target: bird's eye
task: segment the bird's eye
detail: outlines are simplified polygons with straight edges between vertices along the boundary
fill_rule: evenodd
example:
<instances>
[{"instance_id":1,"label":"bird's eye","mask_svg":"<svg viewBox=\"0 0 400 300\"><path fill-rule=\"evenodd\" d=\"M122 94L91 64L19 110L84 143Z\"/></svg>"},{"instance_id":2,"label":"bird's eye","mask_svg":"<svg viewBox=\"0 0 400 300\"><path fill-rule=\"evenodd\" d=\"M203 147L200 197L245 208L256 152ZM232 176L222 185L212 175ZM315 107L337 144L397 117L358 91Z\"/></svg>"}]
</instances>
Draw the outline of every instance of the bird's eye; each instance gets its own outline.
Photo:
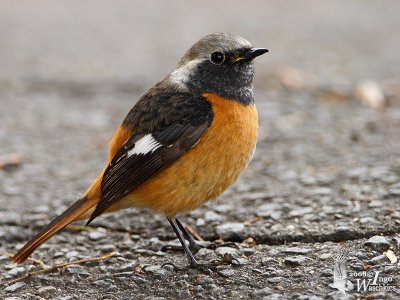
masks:
<instances>
[{"instance_id":1,"label":"bird's eye","mask_svg":"<svg viewBox=\"0 0 400 300\"><path fill-rule=\"evenodd\" d=\"M215 52L211 54L211 62L215 64L222 64L224 62L225 58L224 54L220 52Z\"/></svg>"}]
</instances>

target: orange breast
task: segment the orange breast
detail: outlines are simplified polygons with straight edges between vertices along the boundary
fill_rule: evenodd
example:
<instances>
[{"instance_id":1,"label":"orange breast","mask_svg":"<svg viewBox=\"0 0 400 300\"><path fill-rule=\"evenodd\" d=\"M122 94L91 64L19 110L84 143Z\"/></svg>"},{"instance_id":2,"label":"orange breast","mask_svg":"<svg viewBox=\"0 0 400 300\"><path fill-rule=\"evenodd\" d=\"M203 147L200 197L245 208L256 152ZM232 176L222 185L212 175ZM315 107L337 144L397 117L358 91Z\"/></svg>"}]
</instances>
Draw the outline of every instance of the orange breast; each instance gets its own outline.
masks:
<instances>
[{"instance_id":1,"label":"orange breast","mask_svg":"<svg viewBox=\"0 0 400 300\"><path fill-rule=\"evenodd\" d=\"M224 99L213 94L203 94L212 105L214 113L214 119L210 127L193 148L183 155L167 169L150 179L129 195L111 207L109 211L125 207L134 206L146 207L163 214L172 217L179 213L195 209L207 201L217 197L232 184L237 180L244 170L252 157L256 145L258 126L258 117L255 105L244 105L236 101Z\"/></svg>"}]
</instances>

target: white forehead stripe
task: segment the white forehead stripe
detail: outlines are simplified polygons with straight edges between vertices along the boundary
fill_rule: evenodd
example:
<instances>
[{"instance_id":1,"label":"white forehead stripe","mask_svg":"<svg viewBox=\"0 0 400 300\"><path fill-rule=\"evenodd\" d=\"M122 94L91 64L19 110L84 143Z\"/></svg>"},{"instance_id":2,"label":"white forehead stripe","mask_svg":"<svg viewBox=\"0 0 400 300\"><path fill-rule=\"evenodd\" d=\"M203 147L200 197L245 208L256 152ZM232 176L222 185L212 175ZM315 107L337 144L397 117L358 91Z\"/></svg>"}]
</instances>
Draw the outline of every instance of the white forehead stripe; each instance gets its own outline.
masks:
<instances>
[{"instance_id":1,"label":"white forehead stripe","mask_svg":"<svg viewBox=\"0 0 400 300\"><path fill-rule=\"evenodd\" d=\"M179 85L181 87L186 88L186 83L188 82L190 74L192 74L194 69L196 68L198 64L202 62L205 59L196 59L189 61L182 65L181 65L174 70L170 73L169 78L171 83Z\"/></svg>"},{"instance_id":2,"label":"white forehead stripe","mask_svg":"<svg viewBox=\"0 0 400 300\"><path fill-rule=\"evenodd\" d=\"M146 154L152 152L153 152L157 149L163 145L158 142L157 142L151 134L147 134L136 142L134 148L128 151L127 153L127 157L129 157L133 155Z\"/></svg>"}]
</instances>

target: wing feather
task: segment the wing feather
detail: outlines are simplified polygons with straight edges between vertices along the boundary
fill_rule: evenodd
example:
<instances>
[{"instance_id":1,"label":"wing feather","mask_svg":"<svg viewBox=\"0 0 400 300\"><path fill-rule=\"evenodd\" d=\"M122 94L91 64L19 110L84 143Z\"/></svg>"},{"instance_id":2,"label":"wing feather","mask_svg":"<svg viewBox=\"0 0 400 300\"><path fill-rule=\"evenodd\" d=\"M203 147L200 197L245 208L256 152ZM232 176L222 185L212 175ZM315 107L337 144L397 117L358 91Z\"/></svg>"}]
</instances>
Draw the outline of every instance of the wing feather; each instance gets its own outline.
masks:
<instances>
[{"instance_id":1,"label":"wing feather","mask_svg":"<svg viewBox=\"0 0 400 300\"><path fill-rule=\"evenodd\" d=\"M122 199L150 178L166 168L182 155L196 144L209 126L209 122L207 121L202 124L195 126L191 124L173 124L158 132L145 135L135 135L128 140L115 155L104 173L101 185L101 198L87 223L88 224L99 215L112 205Z\"/></svg>"}]
</instances>

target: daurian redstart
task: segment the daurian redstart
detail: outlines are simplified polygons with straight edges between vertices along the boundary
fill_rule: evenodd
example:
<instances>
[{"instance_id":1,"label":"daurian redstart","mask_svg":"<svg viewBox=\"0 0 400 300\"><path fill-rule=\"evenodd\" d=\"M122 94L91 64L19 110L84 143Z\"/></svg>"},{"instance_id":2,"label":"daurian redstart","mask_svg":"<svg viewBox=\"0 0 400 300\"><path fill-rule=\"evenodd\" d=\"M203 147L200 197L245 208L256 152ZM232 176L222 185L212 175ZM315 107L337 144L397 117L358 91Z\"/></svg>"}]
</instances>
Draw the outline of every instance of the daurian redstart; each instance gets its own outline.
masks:
<instances>
[{"instance_id":1,"label":"daurian redstart","mask_svg":"<svg viewBox=\"0 0 400 300\"><path fill-rule=\"evenodd\" d=\"M192 210L217 197L239 178L251 159L256 146L258 126L258 117L253 96L253 58L268 52L263 48L253 48L248 41L238 36L224 33L213 33L202 38L189 49L172 72L143 95L128 114L111 141L108 162L103 170L83 196L42 230L13 257L14 262L23 262L38 247L52 236L72 222L88 218L87 225L104 212L110 212L129 207L139 207L148 208L167 217L188 257L191 267L201 267L190 251L196 244L194 240L176 217L178 214ZM189 247L185 242L185 237L189 242Z\"/></svg>"}]
</instances>

